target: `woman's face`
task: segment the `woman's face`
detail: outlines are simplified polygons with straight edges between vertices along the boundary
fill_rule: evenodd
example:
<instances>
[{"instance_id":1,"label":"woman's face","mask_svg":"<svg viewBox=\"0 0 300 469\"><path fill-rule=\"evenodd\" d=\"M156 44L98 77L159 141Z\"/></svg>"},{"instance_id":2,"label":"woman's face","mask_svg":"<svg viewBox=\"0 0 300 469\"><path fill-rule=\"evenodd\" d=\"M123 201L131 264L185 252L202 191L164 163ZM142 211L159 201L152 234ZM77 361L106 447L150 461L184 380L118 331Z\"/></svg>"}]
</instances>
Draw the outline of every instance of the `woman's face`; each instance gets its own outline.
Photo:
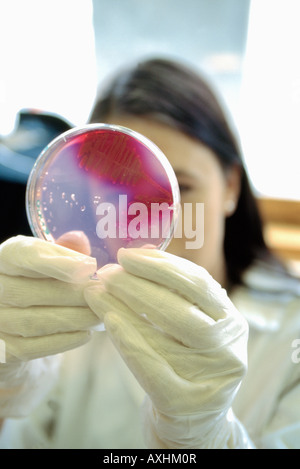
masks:
<instances>
[{"instance_id":1,"label":"woman's face","mask_svg":"<svg viewBox=\"0 0 300 469\"><path fill-rule=\"evenodd\" d=\"M168 247L167 251L179 256L190 260L206 268L216 280L225 286L226 280L226 273L223 249L224 231L224 223L229 209L230 201L236 201L238 196L239 182L238 172L233 170L225 174L213 152L207 147L190 137L169 126L150 119L128 116L109 118L109 123L122 125L138 132L152 140L162 151L166 155L174 170L178 180L181 195L182 217L182 237L175 236ZM201 217L201 211L204 207L204 221ZM190 237L194 232L194 238Z\"/></svg>"}]
</instances>

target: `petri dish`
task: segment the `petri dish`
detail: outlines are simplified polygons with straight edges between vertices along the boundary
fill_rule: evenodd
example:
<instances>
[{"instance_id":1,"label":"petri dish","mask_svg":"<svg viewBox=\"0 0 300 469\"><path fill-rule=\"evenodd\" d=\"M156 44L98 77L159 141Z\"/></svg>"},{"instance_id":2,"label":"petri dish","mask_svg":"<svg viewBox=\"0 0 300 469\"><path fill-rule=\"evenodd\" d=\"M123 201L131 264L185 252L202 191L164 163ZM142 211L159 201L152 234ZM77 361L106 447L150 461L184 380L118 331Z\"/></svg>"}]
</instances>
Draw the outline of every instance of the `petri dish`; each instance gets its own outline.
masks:
<instances>
[{"instance_id":1,"label":"petri dish","mask_svg":"<svg viewBox=\"0 0 300 469\"><path fill-rule=\"evenodd\" d=\"M128 128L109 124L89 124L66 131L54 139L42 152L37 159L29 176L26 191L26 212L33 235L53 243L62 244L69 239L73 240L72 249L77 250L96 258L98 267L117 261L117 253L119 248L150 246L162 250L166 249L174 233L180 207L180 195L176 176L167 158L155 144L144 136Z\"/></svg>"}]
</instances>

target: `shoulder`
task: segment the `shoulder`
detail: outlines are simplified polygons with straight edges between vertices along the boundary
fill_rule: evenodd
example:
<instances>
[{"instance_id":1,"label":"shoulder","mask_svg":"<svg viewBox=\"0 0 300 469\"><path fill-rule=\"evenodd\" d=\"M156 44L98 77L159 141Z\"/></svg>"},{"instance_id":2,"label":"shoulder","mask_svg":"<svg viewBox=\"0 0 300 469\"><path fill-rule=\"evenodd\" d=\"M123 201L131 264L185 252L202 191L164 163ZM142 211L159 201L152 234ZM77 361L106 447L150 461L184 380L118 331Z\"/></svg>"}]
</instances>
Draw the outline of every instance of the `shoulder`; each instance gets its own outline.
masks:
<instances>
[{"instance_id":1,"label":"shoulder","mask_svg":"<svg viewBox=\"0 0 300 469\"><path fill-rule=\"evenodd\" d=\"M300 333L300 280L284 271L262 261L256 261L244 274L242 284L233 288L230 294L231 299L240 312L244 314L250 325L256 328L267 330L273 330L285 328L293 324L297 331Z\"/></svg>"}]
</instances>

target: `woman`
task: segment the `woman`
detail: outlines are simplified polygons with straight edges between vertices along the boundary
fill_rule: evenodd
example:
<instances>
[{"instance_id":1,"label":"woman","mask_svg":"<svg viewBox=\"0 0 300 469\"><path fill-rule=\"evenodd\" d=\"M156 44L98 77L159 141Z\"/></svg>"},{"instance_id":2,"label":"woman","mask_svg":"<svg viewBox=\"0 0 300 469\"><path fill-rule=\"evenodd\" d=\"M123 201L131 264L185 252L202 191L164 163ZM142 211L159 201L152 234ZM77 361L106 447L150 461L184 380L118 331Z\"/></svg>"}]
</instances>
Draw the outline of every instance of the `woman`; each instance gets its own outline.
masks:
<instances>
[{"instance_id":1,"label":"woman","mask_svg":"<svg viewBox=\"0 0 300 469\"><path fill-rule=\"evenodd\" d=\"M87 281L95 266L90 258L76 255L71 251L36 240L20 238L10 240L1 247L0 260L4 288L2 313L1 334L14 358L2 370L2 380L10 389L2 404L2 416L8 419L4 424L3 435L14 431L10 417L21 413L20 382L27 383L32 394L32 373L42 377L37 394L42 401L53 375L45 372L45 360L54 369L58 353L81 345L88 340L86 332L102 321L116 349L96 333L88 344L63 356L63 375L51 394L52 410L45 413L45 402L34 411L35 403L27 406L31 414L17 433L22 438L24 427L36 444L49 447L106 447L105 430L112 438L107 447L138 447L137 428L134 423L137 413L130 397L126 400L127 376L115 353L117 349L144 392L143 423L147 446L151 448L274 448L300 446L299 391L299 368L292 360L292 342L300 335L299 302L299 286L270 254L263 240L262 227L255 200L251 192L239 150L222 110L210 89L196 73L178 64L164 60L148 60L118 75L100 96L91 115L90 122L104 122L123 125L144 134L162 149L176 172L181 192L182 203L205 203L205 243L200 250L187 249L185 237L173 239L166 254L150 249L119 250L119 265L107 266L100 271L101 285ZM14 313L26 303L26 314L38 321L42 311L44 320L30 331L25 326L16 332L16 321L9 328L7 311ZM125 414L122 418L112 411L116 402L102 388L105 381L111 384L108 392L113 394L122 380L120 411ZM122 442L118 438L118 428L131 428L132 433ZM14 334L27 335L27 343L21 342ZM111 416L105 419L104 406L110 408ZM20 292L12 301L9 291ZM75 420L80 422L80 430L74 431ZM220 285L226 289L231 298L231 302ZM21 395L26 403L26 389ZM39 429L39 436L34 434L34 428ZM74 391L75 382L80 391ZM112 367L119 369L114 375Z\"/></svg>"}]
</instances>

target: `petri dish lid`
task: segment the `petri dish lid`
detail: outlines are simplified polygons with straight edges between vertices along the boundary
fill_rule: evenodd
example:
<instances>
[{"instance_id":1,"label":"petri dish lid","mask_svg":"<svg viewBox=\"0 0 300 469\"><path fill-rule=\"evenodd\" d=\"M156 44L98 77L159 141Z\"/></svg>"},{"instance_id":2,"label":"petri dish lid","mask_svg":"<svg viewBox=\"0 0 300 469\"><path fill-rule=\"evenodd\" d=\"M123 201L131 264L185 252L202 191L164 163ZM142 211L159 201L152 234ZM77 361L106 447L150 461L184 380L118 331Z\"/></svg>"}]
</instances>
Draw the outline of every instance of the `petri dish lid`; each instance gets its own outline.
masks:
<instances>
[{"instance_id":1,"label":"petri dish lid","mask_svg":"<svg viewBox=\"0 0 300 469\"><path fill-rule=\"evenodd\" d=\"M98 267L117 261L117 252L120 247L134 247L151 246L161 250L165 250L173 236L180 207L180 195L176 176L167 158L155 144L143 135L125 127L102 123L104 124L90 124L69 130L57 137L45 148L37 159L28 179L26 191L26 211L31 230L35 236L54 243L63 244L71 238L73 243L70 247L96 258Z\"/></svg>"}]
</instances>

